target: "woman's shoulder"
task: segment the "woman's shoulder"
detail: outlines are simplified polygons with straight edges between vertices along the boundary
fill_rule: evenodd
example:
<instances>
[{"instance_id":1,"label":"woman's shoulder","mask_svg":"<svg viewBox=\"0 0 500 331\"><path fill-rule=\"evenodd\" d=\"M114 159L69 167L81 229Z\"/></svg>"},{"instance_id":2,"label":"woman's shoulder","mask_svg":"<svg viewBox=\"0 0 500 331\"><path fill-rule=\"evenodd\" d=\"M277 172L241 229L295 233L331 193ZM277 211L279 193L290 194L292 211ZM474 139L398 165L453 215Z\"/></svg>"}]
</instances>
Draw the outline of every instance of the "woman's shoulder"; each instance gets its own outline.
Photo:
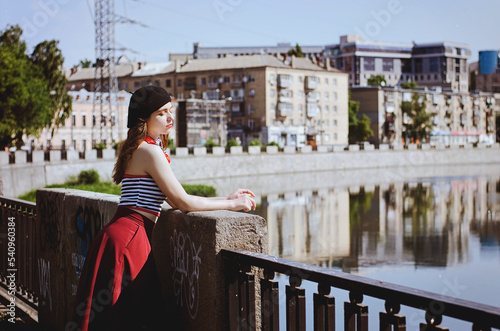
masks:
<instances>
[{"instance_id":1,"label":"woman's shoulder","mask_svg":"<svg viewBox=\"0 0 500 331\"><path fill-rule=\"evenodd\" d=\"M156 145L147 143L148 142L142 142L137 149L135 154L138 156L142 157L151 158L162 157L163 153L160 147Z\"/></svg>"}]
</instances>

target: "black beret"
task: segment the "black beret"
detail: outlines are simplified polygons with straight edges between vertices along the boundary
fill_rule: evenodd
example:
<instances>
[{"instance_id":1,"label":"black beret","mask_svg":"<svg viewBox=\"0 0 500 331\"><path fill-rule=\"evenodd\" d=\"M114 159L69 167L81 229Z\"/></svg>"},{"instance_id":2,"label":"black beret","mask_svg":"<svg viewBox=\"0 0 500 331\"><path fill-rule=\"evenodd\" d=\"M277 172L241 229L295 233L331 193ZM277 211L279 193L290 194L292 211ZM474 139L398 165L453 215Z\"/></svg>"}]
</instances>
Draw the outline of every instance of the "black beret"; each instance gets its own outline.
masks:
<instances>
[{"instance_id":1,"label":"black beret","mask_svg":"<svg viewBox=\"0 0 500 331\"><path fill-rule=\"evenodd\" d=\"M146 86L138 89L133 93L129 103L128 114L128 120L127 127L130 128L136 125L140 119L146 120L151 114L172 100L169 93L162 88L157 86Z\"/></svg>"}]
</instances>

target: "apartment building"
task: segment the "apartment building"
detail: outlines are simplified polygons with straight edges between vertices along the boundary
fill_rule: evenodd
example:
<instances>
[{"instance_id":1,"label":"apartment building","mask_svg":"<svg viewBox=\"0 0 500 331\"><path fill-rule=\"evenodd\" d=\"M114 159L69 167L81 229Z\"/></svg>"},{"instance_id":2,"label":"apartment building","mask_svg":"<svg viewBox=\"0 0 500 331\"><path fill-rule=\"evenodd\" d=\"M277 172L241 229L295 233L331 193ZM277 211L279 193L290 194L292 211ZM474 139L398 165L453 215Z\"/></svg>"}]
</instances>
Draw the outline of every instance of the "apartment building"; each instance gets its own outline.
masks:
<instances>
[{"instance_id":1,"label":"apartment building","mask_svg":"<svg viewBox=\"0 0 500 331\"><path fill-rule=\"evenodd\" d=\"M190 60L176 71L174 93L178 100L193 98L205 100L225 100L228 120L227 126L228 138L240 139L244 145L254 139L258 139L263 143L275 142L282 146L288 145L301 147L307 144L347 144L348 126L348 113L347 106L348 100L347 75L326 65L322 66L306 58L284 57L268 55L246 55L242 56L228 56L220 58Z\"/></svg>"},{"instance_id":2,"label":"apartment building","mask_svg":"<svg viewBox=\"0 0 500 331\"><path fill-rule=\"evenodd\" d=\"M399 86L404 82L415 81L421 86L440 86L444 89L459 92L468 92L468 76L467 59L470 58L471 53L466 44L443 42L419 44L413 43L390 43L370 41L364 41L360 35L346 35L340 37L340 43L325 46L324 56L331 59L335 67L349 73L349 87L361 87L368 86L368 79L374 75L384 75L388 86Z\"/></svg>"},{"instance_id":3,"label":"apartment building","mask_svg":"<svg viewBox=\"0 0 500 331\"><path fill-rule=\"evenodd\" d=\"M95 111L94 100L96 98L98 103L100 98L102 98L109 102L109 93L98 94L81 89L80 91L68 91L69 95L73 97L72 104L72 112L63 125L52 132L51 128L45 128L38 138L28 138L30 144L36 148L46 148L67 150L70 149L82 152L93 148L96 143L107 141L109 147L112 143L116 143L126 138L127 133L127 118L128 106L131 94L121 90L116 96L116 100L112 103L115 105L114 110L111 114L101 114Z\"/></svg>"},{"instance_id":4,"label":"apartment building","mask_svg":"<svg viewBox=\"0 0 500 331\"><path fill-rule=\"evenodd\" d=\"M401 102L412 100L412 94L418 94L420 102L425 103L427 112L432 114L432 123L433 127L429 142L433 144L456 145L475 143L493 143L495 139L495 116L500 110L500 94L486 93L482 92L472 93L444 92L440 87L430 88L425 87L413 90L408 90L396 88L367 87L351 88L351 99L360 102L360 114L365 114L371 119L371 127L374 133L372 143L387 143L399 145L403 143L404 129L403 123L412 119L403 117Z\"/></svg>"}]
</instances>

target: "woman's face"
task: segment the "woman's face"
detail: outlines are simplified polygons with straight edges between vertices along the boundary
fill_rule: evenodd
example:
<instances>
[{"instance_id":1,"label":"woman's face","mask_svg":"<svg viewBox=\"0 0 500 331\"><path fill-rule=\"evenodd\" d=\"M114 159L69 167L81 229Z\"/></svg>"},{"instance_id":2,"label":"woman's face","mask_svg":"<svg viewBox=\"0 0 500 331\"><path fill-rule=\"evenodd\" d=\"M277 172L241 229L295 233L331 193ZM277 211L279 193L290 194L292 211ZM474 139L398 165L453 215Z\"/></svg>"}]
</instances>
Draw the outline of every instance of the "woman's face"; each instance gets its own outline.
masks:
<instances>
[{"instance_id":1,"label":"woman's face","mask_svg":"<svg viewBox=\"0 0 500 331\"><path fill-rule=\"evenodd\" d=\"M147 121L148 134L153 138L158 138L162 134L169 134L173 126L174 117L172 113L171 114L172 108L172 102L167 103L156 111L151 114Z\"/></svg>"}]
</instances>

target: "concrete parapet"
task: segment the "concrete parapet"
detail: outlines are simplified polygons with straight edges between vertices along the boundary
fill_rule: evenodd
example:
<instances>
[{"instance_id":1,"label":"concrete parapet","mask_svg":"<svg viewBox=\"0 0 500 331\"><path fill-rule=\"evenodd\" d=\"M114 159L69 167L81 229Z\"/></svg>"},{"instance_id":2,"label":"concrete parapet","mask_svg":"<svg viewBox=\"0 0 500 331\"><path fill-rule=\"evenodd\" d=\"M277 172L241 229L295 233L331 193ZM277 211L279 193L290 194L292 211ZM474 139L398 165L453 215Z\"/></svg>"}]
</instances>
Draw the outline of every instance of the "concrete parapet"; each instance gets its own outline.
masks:
<instances>
[{"instance_id":1,"label":"concrete parapet","mask_svg":"<svg viewBox=\"0 0 500 331\"><path fill-rule=\"evenodd\" d=\"M360 146L356 144L350 144L349 147L349 152L358 152L360 150Z\"/></svg>"},{"instance_id":2,"label":"concrete parapet","mask_svg":"<svg viewBox=\"0 0 500 331\"><path fill-rule=\"evenodd\" d=\"M393 150L399 150L397 151L402 150L404 149L404 146L401 144L393 144L392 147Z\"/></svg>"},{"instance_id":3,"label":"concrete parapet","mask_svg":"<svg viewBox=\"0 0 500 331\"><path fill-rule=\"evenodd\" d=\"M465 149L472 149L473 147L473 145L468 143L466 144L464 144L463 147Z\"/></svg>"},{"instance_id":4,"label":"concrete parapet","mask_svg":"<svg viewBox=\"0 0 500 331\"><path fill-rule=\"evenodd\" d=\"M500 148L500 143L495 143L491 145L491 148L498 149Z\"/></svg>"},{"instance_id":5,"label":"concrete parapet","mask_svg":"<svg viewBox=\"0 0 500 331\"><path fill-rule=\"evenodd\" d=\"M57 161L61 161L61 151L59 150L50 150L49 153L49 161L52 162ZM88 152L90 152L91 151L86 151L86 156Z\"/></svg>"},{"instance_id":6,"label":"concrete parapet","mask_svg":"<svg viewBox=\"0 0 500 331\"><path fill-rule=\"evenodd\" d=\"M187 147L177 147L175 151L175 155L178 157L185 157L189 155L189 151Z\"/></svg>"},{"instance_id":7,"label":"concrete parapet","mask_svg":"<svg viewBox=\"0 0 500 331\"><path fill-rule=\"evenodd\" d=\"M271 146L266 146L266 153L271 154L277 154L279 149L278 150L278 146L274 146L270 145Z\"/></svg>"},{"instance_id":8,"label":"concrete parapet","mask_svg":"<svg viewBox=\"0 0 500 331\"><path fill-rule=\"evenodd\" d=\"M488 145L484 143L478 143L477 146L477 148L482 149L486 148Z\"/></svg>"},{"instance_id":9,"label":"concrete parapet","mask_svg":"<svg viewBox=\"0 0 500 331\"><path fill-rule=\"evenodd\" d=\"M218 147L213 147L212 150L212 154L215 155L224 155L225 153L225 148L220 146L216 146Z\"/></svg>"},{"instance_id":10,"label":"concrete parapet","mask_svg":"<svg viewBox=\"0 0 500 331\"><path fill-rule=\"evenodd\" d=\"M157 290L164 296L164 321L174 330L227 330L224 272L220 250L226 248L241 248L263 253L267 253L267 223L262 217L249 214L225 211L197 212L186 213L164 207L153 231L152 248L162 288ZM73 330L70 320L73 312L75 293L85 258L91 242L103 226L107 224L115 212L119 197L112 195L65 189L42 189L37 192L37 238L36 242L37 262L40 293L38 314L40 329L47 330ZM260 308L260 298L256 298L256 306Z\"/></svg>"},{"instance_id":11,"label":"concrete parapet","mask_svg":"<svg viewBox=\"0 0 500 331\"><path fill-rule=\"evenodd\" d=\"M312 151L312 146L310 145L306 145L302 147L301 146L300 152L303 153L311 153Z\"/></svg>"},{"instance_id":12,"label":"concrete parapet","mask_svg":"<svg viewBox=\"0 0 500 331\"><path fill-rule=\"evenodd\" d=\"M105 160L111 160L115 158L116 157L116 153L114 149L105 149L103 150L102 151L102 158Z\"/></svg>"},{"instance_id":13,"label":"concrete parapet","mask_svg":"<svg viewBox=\"0 0 500 331\"><path fill-rule=\"evenodd\" d=\"M364 150L367 151L371 151L375 150L375 146L371 144L365 144L364 146Z\"/></svg>"},{"instance_id":14,"label":"concrete parapet","mask_svg":"<svg viewBox=\"0 0 500 331\"><path fill-rule=\"evenodd\" d=\"M75 150L68 150L67 153L67 161L75 161L79 160L79 152Z\"/></svg>"},{"instance_id":15,"label":"concrete parapet","mask_svg":"<svg viewBox=\"0 0 500 331\"><path fill-rule=\"evenodd\" d=\"M193 152L194 155L197 156L203 156L207 154L207 148L205 147L194 147Z\"/></svg>"},{"instance_id":16,"label":"concrete parapet","mask_svg":"<svg viewBox=\"0 0 500 331\"><path fill-rule=\"evenodd\" d=\"M435 147L435 149L439 150L443 150L447 148L447 146L443 144L436 144Z\"/></svg>"},{"instance_id":17,"label":"concrete parapet","mask_svg":"<svg viewBox=\"0 0 500 331\"><path fill-rule=\"evenodd\" d=\"M248 153L253 155L256 154L260 154L261 152L261 147L259 146L248 146Z\"/></svg>"},{"instance_id":18,"label":"concrete parapet","mask_svg":"<svg viewBox=\"0 0 500 331\"><path fill-rule=\"evenodd\" d=\"M429 150L431 149L431 145L429 144L422 144L421 147L422 150Z\"/></svg>"},{"instance_id":19,"label":"concrete parapet","mask_svg":"<svg viewBox=\"0 0 500 331\"><path fill-rule=\"evenodd\" d=\"M418 149L418 145L416 144L409 144L407 146L409 151L410 150L416 150Z\"/></svg>"},{"instance_id":20,"label":"concrete parapet","mask_svg":"<svg viewBox=\"0 0 500 331\"><path fill-rule=\"evenodd\" d=\"M339 145L334 145L333 148L333 152L344 152L345 150L345 146Z\"/></svg>"},{"instance_id":21,"label":"concrete parapet","mask_svg":"<svg viewBox=\"0 0 500 331\"><path fill-rule=\"evenodd\" d=\"M85 160L97 160L97 150L95 149L85 150Z\"/></svg>"},{"instance_id":22,"label":"concrete parapet","mask_svg":"<svg viewBox=\"0 0 500 331\"><path fill-rule=\"evenodd\" d=\"M287 154L294 154L296 151L296 147L294 146L285 146L283 150L284 153Z\"/></svg>"},{"instance_id":23,"label":"concrete parapet","mask_svg":"<svg viewBox=\"0 0 500 331\"><path fill-rule=\"evenodd\" d=\"M243 153L243 149L242 146L231 146L230 149L230 153L233 154L241 154Z\"/></svg>"},{"instance_id":24,"label":"concrete parapet","mask_svg":"<svg viewBox=\"0 0 500 331\"><path fill-rule=\"evenodd\" d=\"M390 145L388 144L380 144L378 148L378 149L382 151L386 151L390 149Z\"/></svg>"},{"instance_id":25,"label":"concrete parapet","mask_svg":"<svg viewBox=\"0 0 500 331\"><path fill-rule=\"evenodd\" d=\"M452 144L448 147L451 149L459 149L460 147L460 146L456 144Z\"/></svg>"},{"instance_id":26,"label":"concrete parapet","mask_svg":"<svg viewBox=\"0 0 500 331\"><path fill-rule=\"evenodd\" d=\"M9 152L5 151L0 151L0 165L8 165L9 163Z\"/></svg>"},{"instance_id":27,"label":"concrete parapet","mask_svg":"<svg viewBox=\"0 0 500 331\"><path fill-rule=\"evenodd\" d=\"M18 164L26 164L27 162L27 152L25 151L15 151L15 163Z\"/></svg>"},{"instance_id":28,"label":"concrete parapet","mask_svg":"<svg viewBox=\"0 0 500 331\"><path fill-rule=\"evenodd\" d=\"M32 163L42 163L44 162L45 152L42 150L36 150L32 152Z\"/></svg>"}]
</instances>

